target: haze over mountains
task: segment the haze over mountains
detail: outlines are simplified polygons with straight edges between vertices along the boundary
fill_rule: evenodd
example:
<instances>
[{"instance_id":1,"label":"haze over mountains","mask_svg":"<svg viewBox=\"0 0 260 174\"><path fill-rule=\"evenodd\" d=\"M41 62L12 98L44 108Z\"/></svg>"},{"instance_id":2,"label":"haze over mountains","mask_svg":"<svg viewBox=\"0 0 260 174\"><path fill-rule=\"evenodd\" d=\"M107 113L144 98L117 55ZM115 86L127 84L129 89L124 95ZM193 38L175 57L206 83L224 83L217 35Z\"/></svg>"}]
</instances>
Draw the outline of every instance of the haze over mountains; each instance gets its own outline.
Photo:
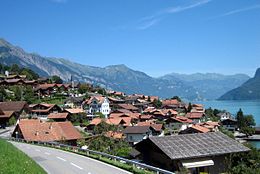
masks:
<instances>
[{"instance_id":1,"label":"haze over mountains","mask_svg":"<svg viewBox=\"0 0 260 174\"><path fill-rule=\"evenodd\" d=\"M124 65L113 65L105 67L104 68L84 65L60 58L53 58L45 57L35 54L25 52L24 50L9 43L3 39L0 39L0 63L8 65L15 64L31 68L41 76L47 76L56 75L60 76L63 80L68 81L72 76L75 81L86 82L101 86L106 88L125 92L130 94L133 93L142 93L148 95L157 95L164 98L168 98L177 95L185 99L192 100L214 99L218 98L228 91L238 87L250 78L248 75L243 74L229 75L225 75L213 73L208 73L204 74L198 73L189 75L173 73L157 78L152 77L140 71L133 70ZM185 66L185 62L183 62L183 66Z\"/></svg>"}]
</instances>

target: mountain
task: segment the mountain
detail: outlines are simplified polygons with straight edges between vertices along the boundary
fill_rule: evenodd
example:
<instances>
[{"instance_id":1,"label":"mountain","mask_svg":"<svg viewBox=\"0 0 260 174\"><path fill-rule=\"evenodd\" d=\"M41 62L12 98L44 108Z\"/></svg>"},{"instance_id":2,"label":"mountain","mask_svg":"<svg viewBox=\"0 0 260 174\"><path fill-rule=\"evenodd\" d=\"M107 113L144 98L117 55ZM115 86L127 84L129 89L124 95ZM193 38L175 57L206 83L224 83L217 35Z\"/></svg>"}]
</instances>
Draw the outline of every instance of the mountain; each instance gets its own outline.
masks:
<instances>
[{"instance_id":1,"label":"mountain","mask_svg":"<svg viewBox=\"0 0 260 174\"><path fill-rule=\"evenodd\" d=\"M60 76L63 80L68 81L72 76L75 81L86 82L106 88L125 92L129 94L134 93L142 93L148 95L157 95L164 98L171 97L177 95L185 99L191 100L206 99L215 99L217 98L229 90L239 86L249 78L245 75L236 75L229 78L223 75L215 74L197 74L191 75L171 74L158 78L154 78L142 72L133 70L124 65L113 65L105 67L97 67L79 64L62 58L44 57L37 54L29 53L26 52L22 49L11 44L3 39L0 39L0 63L7 65L16 64L21 66L30 68L36 72L41 76L49 76L56 75ZM224 87L217 84L221 81ZM211 86L209 91L206 86ZM219 76L219 78L215 78L214 76Z\"/></svg>"},{"instance_id":2,"label":"mountain","mask_svg":"<svg viewBox=\"0 0 260 174\"><path fill-rule=\"evenodd\" d=\"M260 68L258 68L256 72L254 77L250 79L240 86L239 87L232 90L226 93L219 98L219 100L256 100L260 99Z\"/></svg>"},{"instance_id":3,"label":"mountain","mask_svg":"<svg viewBox=\"0 0 260 174\"><path fill-rule=\"evenodd\" d=\"M192 86L195 90L200 98L202 99L206 97L208 99L215 99L222 95L226 92L239 86L249 79L250 78L248 75L242 74L229 75L225 75L214 73L207 73L203 74L201 73L189 74L191 75L184 74L172 73L159 78L171 81L181 80L185 85Z\"/></svg>"}]
</instances>

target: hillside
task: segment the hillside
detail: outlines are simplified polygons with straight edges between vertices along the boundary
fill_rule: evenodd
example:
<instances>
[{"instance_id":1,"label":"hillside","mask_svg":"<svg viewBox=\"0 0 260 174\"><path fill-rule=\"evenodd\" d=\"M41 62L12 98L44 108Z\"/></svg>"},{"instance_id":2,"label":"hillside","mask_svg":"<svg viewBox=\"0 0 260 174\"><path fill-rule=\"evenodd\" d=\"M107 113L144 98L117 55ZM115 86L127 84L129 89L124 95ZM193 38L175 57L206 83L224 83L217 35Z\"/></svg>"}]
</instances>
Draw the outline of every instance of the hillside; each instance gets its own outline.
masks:
<instances>
[{"instance_id":1,"label":"hillside","mask_svg":"<svg viewBox=\"0 0 260 174\"><path fill-rule=\"evenodd\" d=\"M142 93L148 95L157 95L164 98L177 95L185 99L192 100L213 99L217 98L229 90L237 87L250 78L245 75L236 75L225 78L225 75L218 75L224 78L217 79L213 78L207 74L200 74L199 77L192 75L182 75L177 76L172 74L164 76L160 78L154 78L142 72L133 70L124 65L113 65L105 67L97 67L79 64L62 58L57 58L43 57L39 55L25 52L24 50L11 44L3 39L0 39L0 63L7 65L10 65L15 63L20 66L27 67L38 73L41 76L48 76L57 75L61 77L64 81L68 81L72 76L74 80L94 84L106 88L125 92L129 94L134 93Z\"/></svg>"},{"instance_id":2,"label":"hillside","mask_svg":"<svg viewBox=\"0 0 260 174\"><path fill-rule=\"evenodd\" d=\"M239 87L232 90L226 93L218 99L221 100L256 100L260 99L260 68L258 68L255 74L255 76L247 81Z\"/></svg>"}]
</instances>

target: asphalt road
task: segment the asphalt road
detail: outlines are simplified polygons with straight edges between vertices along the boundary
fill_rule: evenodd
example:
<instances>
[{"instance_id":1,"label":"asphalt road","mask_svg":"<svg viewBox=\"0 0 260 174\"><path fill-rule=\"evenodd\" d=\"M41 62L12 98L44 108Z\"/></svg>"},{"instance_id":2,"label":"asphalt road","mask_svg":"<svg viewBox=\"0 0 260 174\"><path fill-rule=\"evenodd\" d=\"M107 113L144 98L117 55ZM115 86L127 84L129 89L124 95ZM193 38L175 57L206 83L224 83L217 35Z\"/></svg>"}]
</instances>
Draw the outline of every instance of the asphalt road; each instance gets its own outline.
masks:
<instances>
[{"instance_id":1,"label":"asphalt road","mask_svg":"<svg viewBox=\"0 0 260 174\"><path fill-rule=\"evenodd\" d=\"M24 152L34 160L41 166L42 166L47 173L52 174L129 174L131 173L118 168L99 161L79 155L72 153L63 151L56 149L28 144L14 142L10 142Z\"/></svg>"}]
</instances>

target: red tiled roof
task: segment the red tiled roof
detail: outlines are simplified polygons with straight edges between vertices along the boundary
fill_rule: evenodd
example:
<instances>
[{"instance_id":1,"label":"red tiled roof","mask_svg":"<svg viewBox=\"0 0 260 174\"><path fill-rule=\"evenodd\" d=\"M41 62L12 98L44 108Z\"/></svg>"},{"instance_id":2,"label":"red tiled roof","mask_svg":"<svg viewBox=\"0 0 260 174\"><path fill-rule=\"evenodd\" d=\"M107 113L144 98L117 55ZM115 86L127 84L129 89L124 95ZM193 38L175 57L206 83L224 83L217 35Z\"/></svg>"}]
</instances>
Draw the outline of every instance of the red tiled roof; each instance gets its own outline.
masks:
<instances>
[{"instance_id":1,"label":"red tiled roof","mask_svg":"<svg viewBox=\"0 0 260 174\"><path fill-rule=\"evenodd\" d=\"M191 113L187 113L185 117L186 117L190 119L199 119L203 117L204 115L204 113L200 112L189 112Z\"/></svg>"},{"instance_id":2,"label":"red tiled roof","mask_svg":"<svg viewBox=\"0 0 260 174\"><path fill-rule=\"evenodd\" d=\"M48 119L66 119L68 117L68 113L52 113L48 115Z\"/></svg>"},{"instance_id":3,"label":"red tiled roof","mask_svg":"<svg viewBox=\"0 0 260 174\"><path fill-rule=\"evenodd\" d=\"M120 132L109 131L105 133L105 136L108 137L116 139L122 139L123 138L123 134L124 133Z\"/></svg>"},{"instance_id":4,"label":"red tiled roof","mask_svg":"<svg viewBox=\"0 0 260 174\"><path fill-rule=\"evenodd\" d=\"M181 103L176 99L167 99L169 100L164 100L162 101L162 105L178 105Z\"/></svg>"},{"instance_id":5,"label":"red tiled roof","mask_svg":"<svg viewBox=\"0 0 260 174\"><path fill-rule=\"evenodd\" d=\"M185 123L190 123L194 122L190 119L182 116L178 116L176 117L172 117L170 118L180 122Z\"/></svg>"},{"instance_id":6,"label":"red tiled roof","mask_svg":"<svg viewBox=\"0 0 260 174\"><path fill-rule=\"evenodd\" d=\"M138 108L130 104L118 104L119 107L124 109L131 110L138 110Z\"/></svg>"},{"instance_id":7,"label":"red tiled roof","mask_svg":"<svg viewBox=\"0 0 260 174\"><path fill-rule=\"evenodd\" d=\"M94 118L90 123L90 125L97 125L101 123L102 119L100 118Z\"/></svg>"},{"instance_id":8,"label":"red tiled roof","mask_svg":"<svg viewBox=\"0 0 260 174\"><path fill-rule=\"evenodd\" d=\"M57 84L39 84L36 89L37 90L41 89L44 90L49 89L47 88L52 88L57 87Z\"/></svg>"},{"instance_id":9,"label":"red tiled roof","mask_svg":"<svg viewBox=\"0 0 260 174\"><path fill-rule=\"evenodd\" d=\"M27 104L27 102L23 101L13 101L9 102L0 102L0 109L3 111L10 111L19 112L25 108Z\"/></svg>"},{"instance_id":10,"label":"red tiled roof","mask_svg":"<svg viewBox=\"0 0 260 174\"><path fill-rule=\"evenodd\" d=\"M84 110L80 108L75 108L77 109L65 109L65 111L70 112L68 113L75 114L84 113Z\"/></svg>"},{"instance_id":11,"label":"red tiled roof","mask_svg":"<svg viewBox=\"0 0 260 174\"><path fill-rule=\"evenodd\" d=\"M206 133L211 131L207 128L202 126L201 126L197 124L196 125L192 125L192 128L202 133Z\"/></svg>"},{"instance_id":12,"label":"red tiled roof","mask_svg":"<svg viewBox=\"0 0 260 174\"><path fill-rule=\"evenodd\" d=\"M81 134L74 128L71 122L41 122L40 120L28 119L24 119L20 120L18 125L22 133L24 139L30 141L41 141L45 142L50 141L73 140L80 139L82 138Z\"/></svg>"}]
</instances>

